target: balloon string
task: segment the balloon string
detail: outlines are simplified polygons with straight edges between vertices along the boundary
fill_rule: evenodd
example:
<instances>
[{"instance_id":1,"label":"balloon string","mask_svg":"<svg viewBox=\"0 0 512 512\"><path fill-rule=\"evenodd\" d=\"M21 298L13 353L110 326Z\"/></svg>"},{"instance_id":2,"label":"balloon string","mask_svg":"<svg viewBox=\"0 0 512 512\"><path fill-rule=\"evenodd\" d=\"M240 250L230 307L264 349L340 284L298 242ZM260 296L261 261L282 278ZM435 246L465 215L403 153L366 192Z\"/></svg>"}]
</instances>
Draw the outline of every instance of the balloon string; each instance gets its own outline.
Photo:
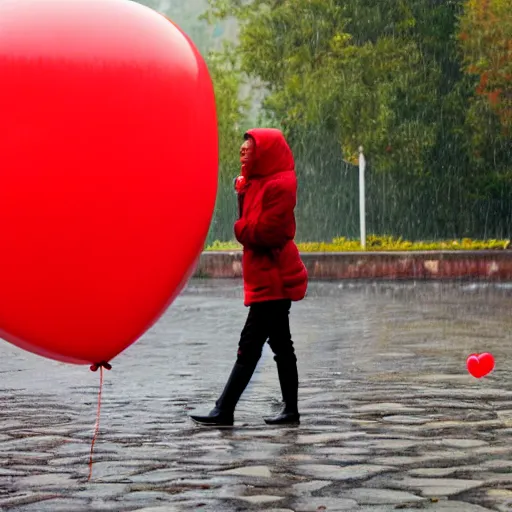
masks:
<instances>
[{"instance_id":1,"label":"balloon string","mask_svg":"<svg viewBox=\"0 0 512 512\"><path fill-rule=\"evenodd\" d=\"M95 442L97 438L99 431L100 422L101 404L102 399L103 379L103 370L105 366L104 364L92 365L97 367L94 370L91 366L91 371L96 371L98 366L100 370L100 383L98 397L97 411L95 427L91 445L89 465L89 472L88 481L90 481L92 476L93 464L93 455Z\"/></svg>"}]
</instances>

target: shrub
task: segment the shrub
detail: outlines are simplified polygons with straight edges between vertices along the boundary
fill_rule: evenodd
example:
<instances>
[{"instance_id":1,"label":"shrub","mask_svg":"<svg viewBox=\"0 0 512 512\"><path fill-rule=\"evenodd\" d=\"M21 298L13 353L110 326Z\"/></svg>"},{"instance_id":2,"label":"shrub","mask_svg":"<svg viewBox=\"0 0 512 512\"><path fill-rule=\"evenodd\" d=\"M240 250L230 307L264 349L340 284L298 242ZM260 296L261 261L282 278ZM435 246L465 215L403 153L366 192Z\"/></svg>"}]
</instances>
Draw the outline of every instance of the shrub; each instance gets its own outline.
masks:
<instances>
[{"instance_id":1,"label":"shrub","mask_svg":"<svg viewBox=\"0 0 512 512\"><path fill-rule=\"evenodd\" d=\"M401 238L394 238L390 236L382 236L370 235L367 237L366 252L379 251L429 251L452 250L499 250L508 249L510 245L510 240L474 240L466 238L456 240L434 241L408 241ZM352 240L344 237L340 237L328 242L306 242L298 243L299 250L302 252L354 252L363 250L358 239ZM216 241L205 249L207 251L234 251L241 250L241 245L235 241L226 242Z\"/></svg>"}]
</instances>

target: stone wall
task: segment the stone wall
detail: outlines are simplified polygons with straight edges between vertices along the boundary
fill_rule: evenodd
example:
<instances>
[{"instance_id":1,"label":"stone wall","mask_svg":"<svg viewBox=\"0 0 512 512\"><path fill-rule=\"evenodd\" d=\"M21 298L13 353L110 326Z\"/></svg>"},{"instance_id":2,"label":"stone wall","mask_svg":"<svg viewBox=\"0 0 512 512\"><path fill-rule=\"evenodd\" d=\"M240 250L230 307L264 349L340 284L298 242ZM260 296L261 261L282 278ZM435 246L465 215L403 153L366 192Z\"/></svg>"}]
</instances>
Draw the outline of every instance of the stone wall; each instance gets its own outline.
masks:
<instances>
[{"instance_id":1,"label":"stone wall","mask_svg":"<svg viewBox=\"0 0 512 512\"><path fill-rule=\"evenodd\" d=\"M444 251L406 252L368 252L346 253L301 253L302 258L308 270L310 279L338 280L345 279L458 279L462 278L504 281L512 280L512 251L488 251ZM238 278L242 277L241 252L203 252L195 274L196 277L220 278Z\"/></svg>"}]
</instances>

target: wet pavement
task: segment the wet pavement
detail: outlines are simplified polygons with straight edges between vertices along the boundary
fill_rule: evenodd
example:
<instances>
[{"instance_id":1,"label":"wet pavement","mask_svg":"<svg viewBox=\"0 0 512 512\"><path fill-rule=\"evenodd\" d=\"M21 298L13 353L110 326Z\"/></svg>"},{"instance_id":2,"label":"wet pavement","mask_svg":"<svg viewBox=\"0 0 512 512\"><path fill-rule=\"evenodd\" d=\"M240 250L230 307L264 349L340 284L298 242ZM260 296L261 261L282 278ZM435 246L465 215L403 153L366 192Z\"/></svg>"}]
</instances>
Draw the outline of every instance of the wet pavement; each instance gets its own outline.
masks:
<instances>
[{"instance_id":1,"label":"wet pavement","mask_svg":"<svg viewBox=\"0 0 512 512\"><path fill-rule=\"evenodd\" d=\"M292 308L292 326L299 362L302 423L299 428L266 427L261 417L280 407L279 385L271 353L266 349L254 379L237 408L235 428L210 430L193 425L186 415L193 409L207 411L221 390L235 357L238 335L248 311L241 304L241 282L195 280L153 329L113 362L113 371L106 372L100 432L96 445L92 482L87 482L90 444L95 418L99 375L83 367L60 364L28 354L2 341L0 347L0 511L47 512L115 511L166 512L182 511L225 512L251 510L281 512L394 511L512 511L512 285L457 283L313 283L307 300ZM488 377L478 380L466 374L465 359L471 352L491 351L496 359L497 369Z\"/></svg>"}]
</instances>

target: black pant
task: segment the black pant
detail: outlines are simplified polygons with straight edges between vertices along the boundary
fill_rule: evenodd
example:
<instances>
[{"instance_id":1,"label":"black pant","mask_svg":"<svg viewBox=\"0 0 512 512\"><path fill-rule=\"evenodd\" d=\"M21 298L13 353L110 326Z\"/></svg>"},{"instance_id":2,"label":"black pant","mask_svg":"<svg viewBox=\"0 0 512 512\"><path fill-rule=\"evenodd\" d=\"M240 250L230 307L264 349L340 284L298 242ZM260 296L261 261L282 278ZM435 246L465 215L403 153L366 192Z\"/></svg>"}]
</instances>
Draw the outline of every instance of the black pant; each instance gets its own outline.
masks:
<instances>
[{"instance_id":1,"label":"black pant","mask_svg":"<svg viewBox=\"0 0 512 512\"><path fill-rule=\"evenodd\" d=\"M289 326L289 313L291 306L291 300L279 300L253 304L250 308L247 320L241 334L236 362L223 392L216 403L216 409L232 414L240 397L244 391L250 380L261 356L262 349L267 340L275 355L283 399L293 412L297 407L297 401L298 379L296 359Z\"/></svg>"},{"instance_id":2,"label":"black pant","mask_svg":"<svg viewBox=\"0 0 512 512\"><path fill-rule=\"evenodd\" d=\"M291 300L277 300L251 304L246 323L241 334L237 356L237 363L249 367L256 366L260 358L264 344L268 341L269 345L274 353L276 362L283 361L291 361L296 362L296 358L290 331L289 320L289 314L291 306Z\"/></svg>"}]
</instances>

